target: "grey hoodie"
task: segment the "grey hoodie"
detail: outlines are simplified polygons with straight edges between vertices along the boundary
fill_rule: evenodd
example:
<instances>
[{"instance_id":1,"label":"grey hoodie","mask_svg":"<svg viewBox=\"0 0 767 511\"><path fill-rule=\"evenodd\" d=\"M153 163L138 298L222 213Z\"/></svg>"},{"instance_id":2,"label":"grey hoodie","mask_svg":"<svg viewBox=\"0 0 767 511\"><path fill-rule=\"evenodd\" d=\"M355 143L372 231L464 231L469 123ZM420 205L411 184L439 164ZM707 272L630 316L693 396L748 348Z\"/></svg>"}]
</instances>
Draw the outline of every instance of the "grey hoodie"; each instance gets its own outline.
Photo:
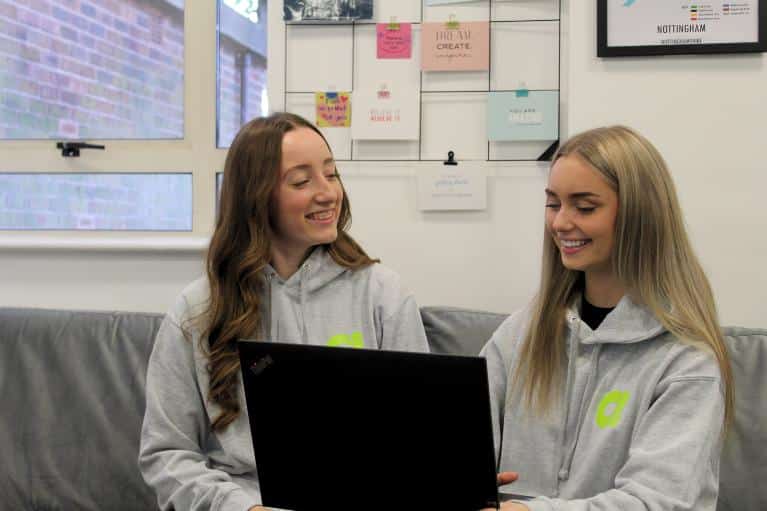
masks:
<instances>
[{"instance_id":1,"label":"grey hoodie","mask_svg":"<svg viewBox=\"0 0 767 511\"><path fill-rule=\"evenodd\" d=\"M139 466L145 480L156 491L161 509L242 511L261 503L260 494L247 414L243 413L222 432L213 432L210 425L221 409L206 399L209 387L206 358L200 349L200 330L190 321L203 311L209 296L208 279L199 279L185 289L162 323L149 361L146 389L146 410L142 429ZM275 341L427 352L428 346L418 308L413 296L404 290L397 275L379 264L352 271L337 265L323 248L317 248L293 276L284 281L270 267L265 271L270 291L265 306L267 339ZM241 383L238 388L240 403L246 403ZM189 330L190 340L185 339L182 328Z\"/></svg>"},{"instance_id":2,"label":"grey hoodie","mask_svg":"<svg viewBox=\"0 0 767 511\"><path fill-rule=\"evenodd\" d=\"M518 470L520 479L500 491L538 497L525 503L532 511L629 511L716 510L719 460L724 410L724 400L720 372L712 354L677 340L661 326L651 313L625 296L594 332L580 318L575 308L566 312L567 375L560 402L545 419L527 412L518 392L512 393L509 375L516 362L529 319L528 310L513 315L502 324L482 351L488 362L493 421L499 470Z\"/></svg>"}]
</instances>

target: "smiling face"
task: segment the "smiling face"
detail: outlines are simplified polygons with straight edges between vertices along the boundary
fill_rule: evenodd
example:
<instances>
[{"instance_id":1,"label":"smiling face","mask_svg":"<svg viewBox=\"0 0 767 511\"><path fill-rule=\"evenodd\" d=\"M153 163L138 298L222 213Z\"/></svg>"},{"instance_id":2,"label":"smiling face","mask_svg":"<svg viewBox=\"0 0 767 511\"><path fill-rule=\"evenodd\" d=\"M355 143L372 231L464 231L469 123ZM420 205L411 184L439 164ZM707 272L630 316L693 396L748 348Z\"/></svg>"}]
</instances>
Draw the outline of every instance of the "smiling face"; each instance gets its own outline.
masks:
<instances>
[{"instance_id":1,"label":"smiling face","mask_svg":"<svg viewBox=\"0 0 767 511\"><path fill-rule=\"evenodd\" d=\"M279 252L281 256L290 259L302 259L310 248L316 245L330 243L336 240L338 234L337 225L344 192L337 174L335 162L329 149L322 137L310 128L300 127L285 133L282 142L282 155L279 181L273 195L273 221L272 250Z\"/></svg>"},{"instance_id":2,"label":"smiling face","mask_svg":"<svg viewBox=\"0 0 767 511\"><path fill-rule=\"evenodd\" d=\"M601 274L612 275L611 256L615 242L614 233L618 207L618 196L601 174L575 154L559 158L552 167L546 191L546 224L548 232L559 249L562 263L566 268L585 272L587 276Z\"/></svg>"}]
</instances>

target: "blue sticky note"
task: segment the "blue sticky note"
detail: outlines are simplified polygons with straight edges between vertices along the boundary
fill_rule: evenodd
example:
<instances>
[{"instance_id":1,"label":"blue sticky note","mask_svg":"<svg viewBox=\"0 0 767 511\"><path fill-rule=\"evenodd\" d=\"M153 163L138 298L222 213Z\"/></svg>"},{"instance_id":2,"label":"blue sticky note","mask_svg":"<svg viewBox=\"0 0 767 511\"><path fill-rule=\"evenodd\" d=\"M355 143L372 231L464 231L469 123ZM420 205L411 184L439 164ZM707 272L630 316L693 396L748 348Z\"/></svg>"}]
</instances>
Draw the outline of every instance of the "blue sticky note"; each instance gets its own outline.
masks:
<instances>
[{"instance_id":1,"label":"blue sticky note","mask_svg":"<svg viewBox=\"0 0 767 511\"><path fill-rule=\"evenodd\" d=\"M558 139L558 119L559 91L530 91L526 96L521 96L513 92L490 92L488 96L487 117L488 121L487 128L489 141L553 141Z\"/></svg>"}]
</instances>

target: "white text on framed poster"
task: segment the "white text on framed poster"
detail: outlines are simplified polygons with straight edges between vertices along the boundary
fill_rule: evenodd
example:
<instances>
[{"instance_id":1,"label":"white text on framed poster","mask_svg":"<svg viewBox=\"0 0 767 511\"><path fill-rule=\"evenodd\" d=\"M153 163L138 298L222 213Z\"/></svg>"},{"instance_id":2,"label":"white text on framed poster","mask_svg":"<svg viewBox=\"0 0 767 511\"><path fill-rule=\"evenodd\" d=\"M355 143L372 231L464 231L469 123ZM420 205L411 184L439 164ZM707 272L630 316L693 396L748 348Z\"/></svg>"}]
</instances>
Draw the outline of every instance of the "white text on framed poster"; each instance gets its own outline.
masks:
<instances>
[{"instance_id":1,"label":"white text on framed poster","mask_svg":"<svg viewBox=\"0 0 767 511\"><path fill-rule=\"evenodd\" d=\"M443 23L422 23L421 53L421 68L425 71L484 71L489 69L489 22L456 22Z\"/></svg>"},{"instance_id":2,"label":"white text on framed poster","mask_svg":"<svg viewBox=\"0 0 767 511\"><path fill-rule=\"evenodd\" d=\"M407 91L402 89L390 90L384 87L378 90L358 90L353 93L352 128L351 134L353 139L360 140L417 140L419 136L420 123L419 92L413 89Z\"/></svg>"},{"instance_id":3,"label":"white text on framed poster","mask_svg":"<svg viewBox=\"0 0 767 511\"><path fill-rule=\"evenodd\" d=\"M457 165L441 165L429 168L419 169L417 173L417 199L418 209L424 211L486 210L487 202L487 177L483 168L478 165L463 162Z\"/></svg>"},{"instance_id":4,"label":"white text on framed poster","mask_svg":"<svg viewBox=\"0 0 767 511\"><path fill-rule=\"evenodd\" d=\"M767 52L767 14L764 9L767 0L711 1L697 2L685 0L598 0L598 57L707 53Z\"/></svg>"}]
</instances>

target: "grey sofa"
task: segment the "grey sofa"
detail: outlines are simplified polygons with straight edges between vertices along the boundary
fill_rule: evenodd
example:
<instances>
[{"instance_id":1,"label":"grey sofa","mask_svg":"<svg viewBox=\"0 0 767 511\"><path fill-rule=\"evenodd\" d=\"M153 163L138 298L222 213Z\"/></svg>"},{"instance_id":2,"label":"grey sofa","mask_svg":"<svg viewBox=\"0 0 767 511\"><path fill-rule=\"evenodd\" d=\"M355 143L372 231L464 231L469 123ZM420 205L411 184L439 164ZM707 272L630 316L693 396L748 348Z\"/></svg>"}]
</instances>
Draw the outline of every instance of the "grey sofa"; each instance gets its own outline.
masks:
<instances>
[{"instance_id":1,"label":"grey sofa","mask_svg":"<svg viewBox=\"0 0 767 511\"><path fill-rule=\"evenodd\" d=\"M156 510L155 498L141 478L136 465L140 426L144 408L144 386L146 365L162 315L152 314L62 311L0 308L0 393L3 405L0 421L0 510ZM767 511L767 491L762 484L767 476L767 330L732 328L725 331L736 374L736 422L722 456L720 511ZM424 307L421 313L433 352L475 355L506 315L446 307Z\"/></svg>"}]
</instances>

